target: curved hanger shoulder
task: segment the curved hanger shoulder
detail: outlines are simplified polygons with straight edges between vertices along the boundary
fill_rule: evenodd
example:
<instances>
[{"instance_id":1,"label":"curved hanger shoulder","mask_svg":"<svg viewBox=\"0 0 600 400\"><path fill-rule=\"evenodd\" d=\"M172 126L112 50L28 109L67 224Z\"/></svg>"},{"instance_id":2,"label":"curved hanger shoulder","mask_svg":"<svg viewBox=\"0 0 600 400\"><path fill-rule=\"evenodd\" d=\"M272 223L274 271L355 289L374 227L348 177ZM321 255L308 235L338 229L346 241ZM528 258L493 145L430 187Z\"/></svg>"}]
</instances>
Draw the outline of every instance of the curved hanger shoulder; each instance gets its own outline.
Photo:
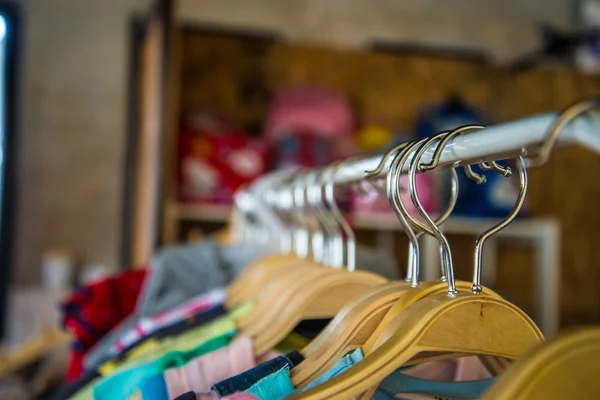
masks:
<instances>
[{"instance_id":1,"label":"curved hanger shoulder","mask_svg":"<svg viewBox=\"0 0 600 400\"><path fill-rule=\"evenodd\" d=\"M370 353L374 345L384 341L392 335L382 335L386 339L377 341L385 330L395 332L397 325L388 327L389 322L408 306L421 298L434 294L443 293L447 290L447 284L441 282L423 283L414 289L406 282L396 281L374 288L350 303L331 322L322 333L303 350L305 360L290 371L292 380L296 387L304 387L317 377L331 368L343 355L356 348L362 347L364 355ZM457 281L457 287L462 290L471 290L471 282ZM487 293L497 296L494 292ZM441 357L447 358L448 354Z\"/></svg>"},{"instance_id":2,"label":"curved hanger shoulder","mask_svg":"<svg viewBox=\"0 0 600 400\"><path fill-rule=\"evenodd\" d=\"M271 274L278 270L303 263L306 261L301 259L295 254L290 253L286 254L275 254L266 256L256 260L244 269L228 287L228 296L226 306L230 308L249 300L258 293L256 291L265 286L265 283Z\"/></svg>"},{"instance_id":3,"label":"curved hanger shoulder","mask_svg":"<svg viewBox=\"0 0 600 400\"><path fill-rule=\"evenodd\" d=\"M562 399L600 399L600 380L598 376L598 360L600 360L600 328L587 328L560 336L545 343L518 360L507 370L482 398L486 400Z\"/></svg>"},{"instance_id":4,"label":"curved hanger shoulder","mask_svg":"<svg viewBox=\"0 0 600 400\"><path fill-rule=\"evenodd\" d=\"M387 341L352 368L313 389L291 397L293 399L346 399L354 397L379 384L383 379L417 355L428 352L437 353L444 352L462 354L489 355L513 359L517 358L530 348L543 340L543 336L537 327L525 313L512 304L504 300L486 295L460 294L453 295L439 294L426 297L408 307L399 317L404 318L397 332Z\"/></svg>"},{"instance_id":5,"label":"curved hanger shoulder","mask_svg":"<svg viewBox=\"0 0 600 400\"><path fill-rule=\"evenodd\" d=\"M377 327L390 307L395 303L403 290L410 288L410 284L402 281L395 281L375 287L360 295L344 307L327 326L306 348L302 350L305 360L290 371L291 377L295 387L303 387L327 370L347 352L362 345Z\"/></svg>"},{"instance_id":6,"label":"curved hanger shoulder","mask_svg":"<svg viewBox=\"0 0 600 400\"><path fill-rule=\"evenodd\" d=\"M362 271L347 272L338 270L337 273L329 274L313 280L285 304L282 310L276 314L267 327L259 332L255 339L255 353L261 354L271 349L285 337L301 320L310 319L329 318L333 317L348 303L372 287L385 284L388 280L381 276L373 273Z\"/></svg>"},{"instance_id":7,"label":"curved hanger shoulder","mask_svg":"<svg viewBox=\"0 0 600 400\"><path fill-rule=\"evenodd\" d=\"M448 288L447 283L441 282L427 282L421 284L417 287L407 290L389 310L379 327L367 341L362 348L365 355L369 354L388 340L398 331L403 320L403 317L399 317L409 306L426 297L436 294L445 294ZM471 291L471 282L463 281L456 281L457 289L467 292ZM491 297L501 298L498 294L485 287L485 294Z\"/></svg>"},{"instance_id":8,"label":"curved hanger shoulder","mask_svg":"<svg viewBox=\"0 0 600 400\"><path fill-rule=\"evenodd\" d=\"M269 274L269 279L265 281L265 285L256 288L258 294L251 299L255 304L253 310L247 315L237 322L237 328L246 335L254 336L270 325L268 324L276 317L295 294L302 291L311 281L319 279L323 276L333 273L333 270L311 263L306 263L288 268L280 269Z\"/></svg>"}]
</instances>

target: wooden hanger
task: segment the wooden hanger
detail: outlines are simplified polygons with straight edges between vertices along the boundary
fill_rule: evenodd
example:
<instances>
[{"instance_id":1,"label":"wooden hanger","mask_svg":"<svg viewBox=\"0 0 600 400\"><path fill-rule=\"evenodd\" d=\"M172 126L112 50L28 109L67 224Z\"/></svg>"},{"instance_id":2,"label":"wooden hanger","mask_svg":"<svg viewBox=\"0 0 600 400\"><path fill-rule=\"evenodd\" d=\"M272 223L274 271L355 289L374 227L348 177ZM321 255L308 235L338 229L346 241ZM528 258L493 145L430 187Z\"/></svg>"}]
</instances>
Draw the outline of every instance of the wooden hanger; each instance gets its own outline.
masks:
<instances>
[{"instance_id":1,"label":"wooden hanger","mask_svg":"<svg viewBox=\"0 0 600 400\"><path fill-rule=\"evenodd\" d=\"M376 349L389 340L399 331L400 324L404 323L404 319L398 316L411 305L428 296L445 293L448 288L447 284L442 282L435 283L425 283L416 288L412 288L406 291L390 309L380 324L369 338L365 342L361 347L364 355L372 354ZM480 355L480 359L487 369L495 375L505 369L508 366L502 357ZM455 358L460 355L445 352L440 354L433 354L421 355L410 360L404 365L408 365L450 358ZM467 291L471 290L472 283L463 281L457 281L456 285L458 289ZM376 386L374 386L357 398L358 400L369 399L376 390ZM485 288L486 295L497 298L501 298L498 294L490 289Z\"/></svg>"},{"instance_id":2,"label":"wooden hanger","mask_svg":"<svg viewBox=\"0 0 600 400\"><path fill-rule=\"evenodd\" d=\"M294 269L301 265L305 264L306 260L301 259L295 253L287 253L285 254L271 254L256 260L246 267L228 286L228 294L226 303L226 307L230 309L251 299L259 294L261 289L265 287L275 273L283 269Z\"/></svg>"},{"instance_id":3,"label":"wooden hanger","mask_svg":"<svg viewBox=\"0 0 600 400\"><path fill-rule=\"evenodd\" d=\"M481 399L488 400L517 400L542 399L546 400L563 399L600 399L600 379L598 379L598 361L600 357L600 327L584 329L561 335L537 347L514 363L493 385L484 395Z\"/></svg>"},{"instance_id":4,"label":"wooden hanger","mask_svg":"<svg viewBox=\"0 0 600 400\"><path fill-rule=\"evenodd\" d=\"M335 271L317 264L309 264L305 262L297 266L280 269L272 274L270 279L265 286L258 290L258 295L251 299L254 303L254 307L250 313L238 321L238 329L242 330L247 334L252 335L261 331L264 326L263 321L268 324L274 313L276 307L304 289L313 281Z\"/></svg>"},{"instance_id":5,"label":"wooden hanger","mask_svg":"<svg viewBox=\"0 0 600 400\"><path fill-rule=\"evenodd\" d=\"M292 381L295 387L303 388L332 367L342 356L355 349L361 347L364 353L364 347L389 321L392 310L394 314L398 312L399 306L404 308L421 298L432 294L441 293L447 291L447 284L440 282L421 283L417 288L411 288L410 284L400 281L395 281L370 290L347 305L308 347L302 350L305 360L290 371ZM456 286L460 289L468 290L472 287L470 282L458 281ZM497 294L490 291L490 295L497 296Z\"/></svg>"},{"instance_id":6,"label":"wooden hanger","mask_svg":"<svg viewBox=\"0 0 600 400\"><path fill-rule=\"evenodd\" d=\"M255 336L255 350L257 354L262 354L271 349L288 335L300 321L310 319L333 318L341 309L354 299L369 289L388 283L387 279L374 273L363 271L346 272L336 271L330 271L333 272L313 280L292 296L288 296L289 300L283 299L273 309L272 314L274 318L269 319L266 326Z\"/></svg>"},{"instance_id":7,"label":"wooden hanger","mask_svg":"<svg viewBox=\"0 0 600 400\"><path fill-rule=\"evenodd\" d=\"M391 373L422 353L448 353L497 356L515 360L533 346L543 340L542 334L528 316L515 306L504 300L482 294L478 295L457 293L458 294L439 294L426 297L408 307L398 318L399 330L386 342L350 369L326 382L301 394L293 396L290 399L347 399L358 395L372 387L376 386Z\"/></svg>"}]
</instances>

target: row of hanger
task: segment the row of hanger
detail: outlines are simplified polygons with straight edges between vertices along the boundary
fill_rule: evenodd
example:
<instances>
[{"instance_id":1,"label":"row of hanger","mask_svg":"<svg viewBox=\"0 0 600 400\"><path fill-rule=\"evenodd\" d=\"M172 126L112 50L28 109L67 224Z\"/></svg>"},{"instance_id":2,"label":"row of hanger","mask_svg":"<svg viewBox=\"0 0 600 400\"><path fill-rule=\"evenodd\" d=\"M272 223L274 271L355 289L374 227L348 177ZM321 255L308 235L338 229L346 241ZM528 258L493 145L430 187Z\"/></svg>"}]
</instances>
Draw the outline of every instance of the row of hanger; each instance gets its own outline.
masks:
<instances>
[{"instance_id":1,"label":"row of hanger","mask_svg":"<svg viewBox=\"0 0 600 400\"><path fill-rule=\"evenodd\" d=\"M294 386L302 388L329 369L346 353L360 347L365 359L341 375L293 397L305 399L369 399L383 379L400 367L436 360L476 355L491 372L504 375L501 380L506 388L495 386L485 398L489 400L513 398L534 389L555 398L556 392L545 391L544 383L557 373L555 369L543 379L520 379L524 376L541 378L547 353L533 357L535 361L511 364L543 341L544 337L533 321L516 306L481 284L482 250L487 239L510 224L524 204L527 192L527 167L540 165L548 159L561 129L575 117L600 105L600 101L595 99L575 104L562 112L548 132L547 139L534 157L524 154L516 158L512 168L495 161L479 162L480 169L518 178L520 189L513 211L496 225L480 235L475 244L472 282L455 279L451 248L440 226L452 212L459 190L456 167L450 168L449 202L445 210L434 220L423 208L416 189L416 174L437 170L442 151L459 135L486 128L480 125L468 125L427 138L402 144L387 152L377 169L365 173L365 179L388 197L391 206L409 238L409 253L405 280L392 281L373 273L356 269L356 242L351 228L335 202L336 176L347 160L312 170L275 173L242 190L236 198L237 208L240 212L232 222L232 231L243 241L261 245L272 244L280 251L261 258L245 269L228 288L227 308L231 308L249 301L254 303L254 309L238 323L239 333L255 338L255 351L258 356L275 347L302 319L333 318L323 331L302 351L305 360L290 371ZM419 237L424 234L433 235L439 242L442 269L439 282L419 282ZM486 181L485 175L478 174L468 164L462 167L469 178L483 185ZM407 192L421 219L415 218L408 210L402 194ZM588 336L579 334L575 339L569 337L569 348L579 351L571 342L590 342ZM400 186L400 175L408 168L407 187ZM429 163L422 162L423 155L432 149L434 155ZM563 344L559 341L558 346L564 354ZM558 368L559 374L571 372ZM594 339L600 337L596 329Z\"/></svg>"}]
</instances>

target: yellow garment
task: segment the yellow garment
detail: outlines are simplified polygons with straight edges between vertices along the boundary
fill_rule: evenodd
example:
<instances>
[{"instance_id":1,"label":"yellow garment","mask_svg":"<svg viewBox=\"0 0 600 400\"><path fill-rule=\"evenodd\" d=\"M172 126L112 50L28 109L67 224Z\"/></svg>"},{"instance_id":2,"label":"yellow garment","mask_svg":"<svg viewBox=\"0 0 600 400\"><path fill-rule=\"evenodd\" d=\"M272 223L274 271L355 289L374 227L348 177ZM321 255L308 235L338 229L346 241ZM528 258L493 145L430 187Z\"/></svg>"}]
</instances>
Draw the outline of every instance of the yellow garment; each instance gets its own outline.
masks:
<instances>
[{"instance_id":1,"label":"yellow garment","mask_svg":"<svg viewBox=\"0 0 600 400\"><path fill-rule=\"evenodd\" d=\"M306 347L310 342L310 340L299 334L295 332L290 332L280 343L276 345L275 349L279 352L285 354L294 351L299 351Z\"/></svg>"},{"instance_id":2,"label":"yellow garment","mask_svg":"<svg viewBox=\"0 0 600 400\"><path fill-rule=\"evenodd\" d=\"M99 382L100 382L102 378L97 378L86 385L82 388L80 389L74 394L67 399L71 400L94 400L93 390L95 385Z\"/></svg>"},{"instance_id":3,"label":"yellow garment","mask_svg":"<svg viewBox=\"0 0 600 400\"><path fill-rule=\"evenodd\" d=\"M145 353L150 351L159 345L160 341L156 339L151 338L139 345L130 350L127 354L126 359L129 360L133 360L139 357L142 357ZM197 328L203 328L201 326Z\"/></svg>"},{"instance_id":4,"label":"yellow garment","mask_svg":"<svg viewBox=\"0 0 600 400\"><path fill-rule=\"evenodd\" d=\"M161 340L155 340L151 339L128 352L123 361L109 361L101 365L98 369L99 373L103 376L110 375L120 370L153 361L170 351L176 350L181 351L189 351L212 339L232 331L236 330L235 323L241 318L249 314L254 307L254 302L248 302L236 307L227 314L216 319L211 323L194 328L179 335L165 338Z\"/></svg>"}]
</instances>

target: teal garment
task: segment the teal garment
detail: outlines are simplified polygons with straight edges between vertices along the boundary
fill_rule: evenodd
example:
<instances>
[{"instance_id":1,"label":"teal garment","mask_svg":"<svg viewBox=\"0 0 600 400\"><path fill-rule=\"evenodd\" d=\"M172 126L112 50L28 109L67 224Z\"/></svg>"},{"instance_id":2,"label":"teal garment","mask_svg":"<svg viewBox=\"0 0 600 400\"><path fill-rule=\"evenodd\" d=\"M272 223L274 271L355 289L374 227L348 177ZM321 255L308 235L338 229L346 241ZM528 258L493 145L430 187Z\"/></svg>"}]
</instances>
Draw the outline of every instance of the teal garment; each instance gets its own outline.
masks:
<instances>
[{"instance_id":1,"label":"teal garment","mask_svg":"<svg viewBox=\"0 0 600 400\"><path fill-rule=\"evenodd\" d=\"M291 381L288 367L284 367L276 372L260 380L248 389L245 393L255 396L262 400L277 400L285 397L294 391L294 387Z\"/></svg>"},{"instance_id":2,"label":"teal garment","mask_svg":"<svg viewBox=\"0 0 600 400\"><path fill-rule=\"evenodd\" d=\"M319 385L344 372L349 369L357 363L363 360L364 356L360 348L356 350L346 354L332 367L326 372L314 380L303 389L297 391L299 392L303 392Z\"/></svg>"},{"instance_id":3,"label":"teal garment","mask_svg":"<svg viewBox=\"0 0 600 400\"><path fill-rule=\"evenodd\" d=\"M141 398L144 400L169 400L166 384L163 374L155 375L145 380L140 384L139 389L142 395Z\"/></svg>"},{"instance_id":4,"label":"teal garment","mask_svg":"<svg viewBox=\"0 0 600 400\"><path fill-rule=\"evenodd\" d=\"M436 397L435 399L479 399L483 394L494 382L495 378L484 379L472 381L452 382L443 382L421 379L409 376L396 371L389 376L381 383L372 399L377 400L397 400L402 397L401 393L408 394L428 394ZM400 394L399 398L396 394Z\"/></svg>"},{"instance_id":5,"label":"teal garment","mask_svg":"<svg viewBox=\"0 0 600 400\"><path fill-rule=\"evenodd\" d=\"M457 382L442 382L427 380L412 377L397 370L384 379L373 396L373 400L387 400L398 399L395 395L403 393L426 394L441 398L470 399L475 399L481 397L482 393L494 382L494 378L473 381ZM361 349L357 349L343 357L328 371L310 383L302 392L319 385L327 381L349 369L364 358Z\"/></svg>"},{"instance_id":6,"label":"teal garment","mask_svg":"<svg viewBox=\"0 0 600 400\"><path fill-rule=\"evenodd\" d=\"M128 368L118 372L111 376L107 377L96 385L93 391L95 400L111 400L124 399L133 394L144 381L158 375L162 375L163 371L170 368L175 368L184 365L190 360L215 350L229 345L236 334L235 330L228 333L214 338L187 352L179 351L171 351L154 361Z\"/></svg>"}]
</instances>

